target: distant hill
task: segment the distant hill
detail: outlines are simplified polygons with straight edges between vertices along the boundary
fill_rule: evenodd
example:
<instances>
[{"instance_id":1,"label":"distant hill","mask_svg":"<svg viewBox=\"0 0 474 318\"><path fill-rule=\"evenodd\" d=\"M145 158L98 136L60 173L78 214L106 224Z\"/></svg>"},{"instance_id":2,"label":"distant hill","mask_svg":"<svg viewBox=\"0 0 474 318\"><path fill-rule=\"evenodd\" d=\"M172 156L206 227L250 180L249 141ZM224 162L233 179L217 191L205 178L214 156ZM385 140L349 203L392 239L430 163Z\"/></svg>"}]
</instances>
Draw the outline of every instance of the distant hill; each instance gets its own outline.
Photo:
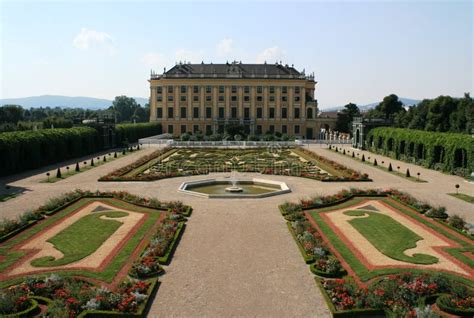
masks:
<instances>
[{"instance_id":1,"label":"distant hill","mask_svg":"<svg viewBox=\"0 0 474 318\"><path fill-rule=\"evenodd\" d=\"M421 100L399 97L399 100L406 106L411 106L416 105L421 102ZM376 107L380 102L374 102L369 104L363 105L357 105L361 111L366 111ZM338 106L334 107L331 107L322 109L322 111L336 111L340 110L344 108L344 106Z\"/></svg>"},{"instance_id":2,"label":"distant hill","mask_svg":"<svg viewBox=\"0 0 474 318\"><path fill-rule=\"evenodd\" d=\"M103 99L88 97L75 97L55 95L43 95L41 96L35 96L20 98L0 99L0 105L11 104L20 105L25 108L48 107L84 108L91 109L100 109L107 108L112 105L112 100ZM143 106L148 102L148 98L134 97L137 103Z\"/></svg>"}]
</instances>

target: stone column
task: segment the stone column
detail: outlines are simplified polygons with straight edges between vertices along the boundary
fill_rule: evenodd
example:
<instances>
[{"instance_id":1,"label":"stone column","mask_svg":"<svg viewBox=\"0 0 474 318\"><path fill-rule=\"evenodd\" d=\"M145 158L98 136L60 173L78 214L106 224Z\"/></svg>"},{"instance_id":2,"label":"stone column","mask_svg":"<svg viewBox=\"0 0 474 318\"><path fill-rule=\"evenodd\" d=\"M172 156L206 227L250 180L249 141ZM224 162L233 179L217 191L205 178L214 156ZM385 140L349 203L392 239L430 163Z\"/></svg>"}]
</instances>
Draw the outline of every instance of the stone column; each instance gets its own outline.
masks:
<instances>
[{"instance_id":1,"label":"stone column","mask_svg":"<svg viewBox=\"0 0 474 318\"><path fill-rule=\"evenodd\" d=\"M157 107L156 92L157 88L155 87L150 87L150 121L156 121L157 119Z\"/></svg>"}]
</instances>

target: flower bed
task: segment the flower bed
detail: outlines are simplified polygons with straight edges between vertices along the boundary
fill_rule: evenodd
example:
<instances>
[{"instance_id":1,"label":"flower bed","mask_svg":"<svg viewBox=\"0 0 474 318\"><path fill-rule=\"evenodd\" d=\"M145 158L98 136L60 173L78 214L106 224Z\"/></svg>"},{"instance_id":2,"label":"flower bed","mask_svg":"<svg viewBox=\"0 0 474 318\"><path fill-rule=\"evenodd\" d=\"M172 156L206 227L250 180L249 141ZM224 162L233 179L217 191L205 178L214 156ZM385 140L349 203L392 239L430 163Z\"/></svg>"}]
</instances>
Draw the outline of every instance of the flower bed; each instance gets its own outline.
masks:
<instances>
[{"instance_id":1,"label":"flower bed","mask_svg":"<svg viewBox=\"0 0 474 318\"><path fill-rule=\"evenodd\" d=\"M438 274L427 274L415 275L408 272L386 276L374 282L367 288L362 288L345 279L323 279L319 281L321 289L326 295L326 300L329 301L334 313L349 315L360 315L362 310L368 310L374 312L388 311L392 315L398 317L417 317L417 312L426 311L425 307L419 307L421 300L428 297L438 297L440 293L449 293L438 298L437 303L442 310L454 314L461 314L472 313L474 309L474 299L472 295L472 291L463 285L453 282ZM444 304L451 306L452 311L450 312L448 307Z\"/></svg>"},{"instance_id":2,"label":"flower bed","mask_svg":"<svg viewBox=\"0 0 474 318\"><path fill-rule=\"evenodd\" d=\"M287 150L277 153L271 153L266 149L250 149L237 151L228 149L218 152L214 149L205 149L193 150L164 148L141 158L135 162L112 172L100 178L99 181L150 181L173 177L208 174L210 172L228 172L232 170L275 175L284 175L309 178L322 181L371 181L366 174L362 174L321 156L304 149ZM318 167L319 164L324 165L331 173L325 172ZM300 161L300 154L308 158Z\"/></svg>"},{"instance_id":3,"label":"flower bed","mask_svg":"<svg viewBox=\"0 0 474 318\"><path fill-rule=\"evenodd\" d=\"M37 301L29 297L44 299L47 304L47 310L45 314L50 317L82 317L87 316L95 311L101 311L110 315L116 313L134 313L141 312L144 308L148 300L156 288L157 281L134 281L132 280L123 282L116 290L112 291L104 287L98 287L88 282L79 279L71 278L66 278L53 274L46 277L35 277L29 278L22 283L2 292L9 297L16 297L24 303L30 304L35 303L37 307ZM21 309L11 314L19 314ZM0 314L4 307L0 306Z\"/></svg>"},{"instance_id":4,"label":"flower bed","mask_svg":"<svg viewBox=\"0 0 474 318\"><path fill-rule=\"evenodd\" d=\"M162 202L154 198L148 198L142 197L123 191L116 192L112 191L104 191L106 192L96 191L94 192L77 189L72 191L51 199L45 204L33 211L27 212L22 215L16 220L10 220L6 219L0 222L0 243L5 241L33 225L39 220L43 219L46 216L50 216L81 199L87 197L112 197L140 206L157 209L166 210L174 214L179 214L186 218L192 214L192 208L179 201Z\"/></svg>"},{"instance_id":5,"label":"flower bed","mask_svg":"<svg viewBox=\"0 0 474 318\"><path fill-rule=\"evenodd\" d=\"M431 274L418 270L416 274L404 273L399 270L397 274L389 275L381 273L381 278L368 284L357 285L352 278L344 279L317 279L318 284L322 290L334 317L383 316L386 310L390 316L403 317L414 317L431 312L431 306L418 308L418 302L427 297L438 298L438 307L447 312L461 315L472 314L474 302L473 290L465 280L454 280L454 276L439 274ZM280 206L281 213L289 223L289 228L298 245L306 261L311 257L310 270L319 277L334 278L346 276L346 272L328 269L334 256L319 232L306 217L305 210L328 208L341 204L355 197L389 197L412 208L419 213L429 217L428 211L434 211L432 217L444 226L454 229L458 227L459 232L470 238L463 230L465 223L460 217L450 217L446 219L434 218L440 213L435 211L445 212L444 208L434 208L424 202L417 200L409 195L394 189L384 190L377 189L369 190L350 189L342 191L334 195L320 196L302 200L298 203L286 203ZM448 294L439 298L439 294ZM465 249L460 248L460 254ZM352 276L358 272L351 272Z\"/></svg>"}]
</instances>

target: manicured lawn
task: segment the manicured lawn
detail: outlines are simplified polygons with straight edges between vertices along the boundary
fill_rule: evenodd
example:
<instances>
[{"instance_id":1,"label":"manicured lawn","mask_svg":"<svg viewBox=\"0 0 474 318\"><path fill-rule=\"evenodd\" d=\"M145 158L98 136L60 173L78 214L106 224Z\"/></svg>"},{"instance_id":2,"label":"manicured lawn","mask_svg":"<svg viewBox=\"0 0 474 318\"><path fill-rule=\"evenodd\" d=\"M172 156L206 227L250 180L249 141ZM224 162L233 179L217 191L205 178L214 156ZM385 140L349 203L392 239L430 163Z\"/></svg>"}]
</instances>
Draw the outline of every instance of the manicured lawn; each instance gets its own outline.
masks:
<instances>
[{"instance_id":1,"label":"manicured lawn","mask_svg":"<svg viewBox=\"0 0 474 318\"><path fill-rule=\"evenodd\" d=\"M344 212L351 216L365 216L361 218L354 218L348 222L359 232L375 247L383 254L391 258L407 262L418 264L431 264L439 262L437 258L426 254L414 254L412 257L405 254L404 251L408 249L415 248L417 241L422 240L422 238L389 216L374 212L356 210Z\"/></svg>"},{"instance_id":2,"label":"manicured lawn","mask_svg":"<svg viewBox=\"0 0 474 318\"><path fill-rule=\"evenodd\" d=\"M27 253L26 252L12 249L15 245L20 244L34 235L44 230L62 218L91 202L98 200L115 207L148 214L148 216L134 235L126 243L114 257L103 271L73 270L64 271L56 270L64 276L79 276L93 278L110 283L128 261L130 261L130 256L141 242L146 237L150 230L157 222L162 212L158 210L135 205L119 200L111 198L84 198L57 212L43 221L0 245L0 255L4 257L0 263L0 271L3 271L16 262ZM25 277L18 278L0 281L0 288L23 281Z\"/></svg>"},{"instance_id":3,"label":"manicured lawn","mask_svg":"<svg viewBox=\"0 0 474 318\"><path fill-rule=\"evenodd\" d=\"M392 174L406 179L410 181L421 183L426 183L427 181L422 179L417 176L413 175L417 174L412 171L410 177L405 176L407 174L400 171L397 171L396 167L392 165L392 171L389 171L387 166L386 168L381 162L378 162L376 166L374 166L374 163L367 158L366 157L364 162L361 157L353 157L350 155L348 150L344 155L340 150L336 151L335 150L331 148L331 150L343 156L345 156L360 162L379 169Z\"/></svg>"},{"instance_id":4,"label":"manicured lawn","mask_svg":"<svg viewBox=\"0 0 474 318\"><path fill-rule=\"evenodd\" d=\"M448 195L449 195L462 200L472 204L474 204L474 197L466 194L458 193L448 193Z\"/></svg>"},{"instance_id":5,"label":"manicured lawn","mask_svg":"<svg viewBox=\"0 0 474 318\"><path fill-rule=\"evenodd\" d=\"M111 153L104 155L99 156L94 158L94 166L91 165L91 161L90 159L80 162L79 161L79 166L80 170L78 171L75 170L76 164L72 164L67 167L71 168L69 170L65 167L61 167L61 177L59 178L56 177L57 170L50 171L50 178L47 177L40 181L42 183L54 183L75 175L89 170L102 165L120 158L125 156L131 153L133 153L140 150L135 150L132 152L126 151L124 155L122 152L117 152L117 158L114 158L114 153ZM106 161L102 161L104 156L106 157Z\"/></svg>"},{"instance_id":6,"label":"manicured lawn","mask_svg":"<svg viewBox=\"0 0 474 318\"><path fill-rule=\"evenodd\" d=\"M378 199L391 206L408 216L434 230L440 234L460 244L463 247L457 248L446 248L446 252L467 265L473 268L474 262L463 253L468 252L474 252L474 245L467 242L461 239L448 230L446 226L425 220L419 213L412 211L404 205L388 198L357 197L340 204L315 210L309 211L310 215L318 225L322 232L328 239L333 247L340 253L344 260L348 263L359 279L363 281L367 281L373 278L390 274L396 274L401 272L404 268L388 268L369 270L356 255L332 229L320 215L321 212L330 211L352 206L365 200L374 199ZM446 273L442 273L447 277L464 283L470 286L474 286L474 281L454 274ZM426 269L420 269L410 268L410 272L417 273L430 272L435 273L437 272Z\"/></svg>"},{"instance_id":7,"label":"manicured lawn","mask_svg":"<svg viewBox=\"0 0 474 318\"><path fill-rule=\"evenodd\" d=\"M94 252L123 224L120 221L103 219L100 217L105 216L111 218L119 218L128 215L128 213L122 212L105 212L101 213L86 215L47 241L53 244L56 249L63 253L63 258L55 259L52 257L46 257L34 260L31 265L40 267L57 266L68 264L88 256Z\"/></svg>"}]
</instances>

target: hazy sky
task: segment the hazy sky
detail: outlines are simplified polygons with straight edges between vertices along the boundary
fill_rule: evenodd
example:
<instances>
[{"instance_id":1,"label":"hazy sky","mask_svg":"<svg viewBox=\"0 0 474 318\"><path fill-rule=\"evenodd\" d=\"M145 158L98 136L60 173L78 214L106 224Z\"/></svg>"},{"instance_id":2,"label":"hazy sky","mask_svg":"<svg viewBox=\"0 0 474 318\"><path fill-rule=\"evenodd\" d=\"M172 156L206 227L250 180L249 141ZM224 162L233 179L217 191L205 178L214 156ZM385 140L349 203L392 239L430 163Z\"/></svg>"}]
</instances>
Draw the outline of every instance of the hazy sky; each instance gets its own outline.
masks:
<instances>
[{"instance_id":1,"label":"hazy sky","mask_svg":"<svg viewBox=\"0 0 474 318\"><path fill-rule=\"evenodd\" d=\"M392 92L402 97L420 99L444 95L461 96L465 92L473 92L473 25L474 7L472 1L397 1L383 2L337 1L274 2L262 1L255 3L239 1L209 2L93 1L1 1L0 34L0 98L10 98L49 94L98 97L111 99L117 95L148 97L149 91L147 80L151 69L161 73L164 67L170 68L178 61L225 63L234 60L251 63L283 61L309 73L314 71L317 80L316 93L321 108L345 104L351 101L361 104L377 101Z\"/></svg>"}]
</instances>

